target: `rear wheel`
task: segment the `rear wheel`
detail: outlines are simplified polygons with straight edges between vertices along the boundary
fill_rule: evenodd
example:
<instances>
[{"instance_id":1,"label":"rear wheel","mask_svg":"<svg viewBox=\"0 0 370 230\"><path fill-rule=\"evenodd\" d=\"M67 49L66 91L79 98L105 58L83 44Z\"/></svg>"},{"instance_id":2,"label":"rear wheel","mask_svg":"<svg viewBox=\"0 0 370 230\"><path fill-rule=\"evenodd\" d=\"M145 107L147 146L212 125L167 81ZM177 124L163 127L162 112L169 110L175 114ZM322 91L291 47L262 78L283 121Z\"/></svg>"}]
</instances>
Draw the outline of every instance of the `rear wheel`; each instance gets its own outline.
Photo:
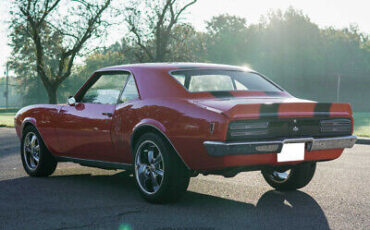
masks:
<instances>
[{"instance_id":1,"label":"rear wheel","mask_svg":"<svg viewBox=\"0 0 370 230\"><path fill-rule=\"evenodd\" d=\"M189 172L173 150L161 137L153 133L148 133L141 136L138 141L135 148L135 168L134 172L137 186L141 194L147 201L155 203L163 203L175 201L181 197L187 189L189 182Z\"/></svg>"},{"instance_id":2,"label":"rear wheel","mask_svg":"<svg viewBox=\"0 0 370 230\"><path fill-rule=\"evenodd\" d=\"M282 169L273 168L262 171L263 176L267 183L274 188L278 190L293 190L297 189L302 188L308 184L312 179L315 172L316 167L316 163L310 163L304 163L297 165L292 168L287 170L286 169Z\"/></svg>"},{"instance_id":3,"label":"rear wheel","mask_svg":"<svg viewBox=\"0 0 370 230\"><path fill-rule=\"evenodd\" d=\"M45 145L41 137L36 128L32 126L27 126L23 132L21 144L21 157L23 166L27 174L31 176L39 177L43 177L51 175L55 170L57 165L57 161L55 159L48 150Z\"/></svg>"}]
</instances>

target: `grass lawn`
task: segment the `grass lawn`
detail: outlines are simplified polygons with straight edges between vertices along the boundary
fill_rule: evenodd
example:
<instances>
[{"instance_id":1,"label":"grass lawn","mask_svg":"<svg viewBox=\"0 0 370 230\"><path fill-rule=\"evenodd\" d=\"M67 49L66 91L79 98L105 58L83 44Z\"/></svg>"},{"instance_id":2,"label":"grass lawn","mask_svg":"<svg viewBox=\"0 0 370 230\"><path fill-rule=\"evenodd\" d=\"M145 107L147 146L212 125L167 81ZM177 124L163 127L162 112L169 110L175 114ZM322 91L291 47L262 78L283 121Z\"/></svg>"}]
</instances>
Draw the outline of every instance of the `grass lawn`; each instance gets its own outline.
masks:
<instances>
[{"instance_id":1,"label":"grass lawn","mask_svg":"<svg viewBox=\"0 0 370 230\"><path fill-rule=\"evenodd\" d=\"M15 113L0 113L0 127L14 127L14 119Z\"/></svg>"},{"instance_id":2,"label":"grass lawn","mask_svg":"<svg viewBox=\"0 0 370 230\"><path fill-rule=\"evenodd\" d=\"M354 133L359 136L370 137L370 113L363 113L359 112L354 114L355 125L355 129ZM14 127L14 119L15 113L0 113L0 127Z\"/></svg>"},{"instance_id":3,"label":"grass lawn","mask_svg":"<svg viewBox=\"0 0 370 230\"><path fill-rule=\"evenodd\" d=\"M370 137L370 113L366 113L358 112L353 114L354 118L354 122L355 126L354 129L354 133L359 136Z\"/></svg>"}]
</instances>

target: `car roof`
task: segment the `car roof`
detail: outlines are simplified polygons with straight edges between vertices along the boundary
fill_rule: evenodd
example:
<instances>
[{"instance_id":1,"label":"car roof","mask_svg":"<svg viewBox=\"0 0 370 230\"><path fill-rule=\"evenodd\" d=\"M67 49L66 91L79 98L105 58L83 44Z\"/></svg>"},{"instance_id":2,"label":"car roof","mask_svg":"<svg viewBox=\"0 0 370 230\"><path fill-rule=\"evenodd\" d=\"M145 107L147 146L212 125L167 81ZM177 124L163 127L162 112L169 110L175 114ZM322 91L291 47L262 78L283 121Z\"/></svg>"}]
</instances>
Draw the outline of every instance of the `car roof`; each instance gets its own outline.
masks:
<instances>
[{"instance_id":1,"label":"car roof","mask_svg":"<svg viewBox=\"0 0 370 230\"><path fill-rule=\"evenodd\" d=\"M97 73L101 72L118 71L130 71L135 78L136 83L140 96L142 99L158 97L163 97L172 98L170 97L184 98L189 96L189 94L185 89L178 81L171 77L169 73L174 70L207 69L225 70L238 71L245 71L249 72L253 70L246 68L228 65L215 64L201 63L143 63L141 64L133 64L113 66L100 69L95 72ZM147 80L149 76L150 80Z\"/></svg>"},{"instance_id":2,"label":"car roof","mask_svg":"<svg viewBox=\"0 0 370 230\"><path fill-rule=\"evenodd\" d=\"M250 68L246 67L235 66L229 65L220 64L200 63L181 62L178 62L174 63L144 63L130 64L113 66L102 68L96 71L96 72L107 71L113 71L128 70L133 71L136 69L159 69L157 70L163 69L170 70L193 69L216 69L231 70L248 71L252 71Z\"/></svg>"}]
</instances>

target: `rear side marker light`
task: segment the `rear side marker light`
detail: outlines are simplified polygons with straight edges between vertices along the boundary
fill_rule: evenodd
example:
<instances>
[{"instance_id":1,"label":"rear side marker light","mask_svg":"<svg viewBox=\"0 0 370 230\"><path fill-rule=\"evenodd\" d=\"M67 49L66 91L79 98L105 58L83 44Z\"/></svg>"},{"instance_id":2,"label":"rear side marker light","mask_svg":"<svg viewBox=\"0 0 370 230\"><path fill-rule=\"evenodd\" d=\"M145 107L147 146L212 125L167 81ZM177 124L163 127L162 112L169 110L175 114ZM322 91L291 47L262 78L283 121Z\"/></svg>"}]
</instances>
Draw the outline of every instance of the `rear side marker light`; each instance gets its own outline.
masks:
<instances>
[{"instance_id":1,"label":"rear side marker light","mask_svg":"<svg viewBox=\"0 0 370 230\"><path fill-rule=\"evenodd\" d=\"M212 122L210 123L210 127L209 131L210 129L210 134L213 134L214 132L215 124L216 123Z\"/></svg>"}]
</instances>

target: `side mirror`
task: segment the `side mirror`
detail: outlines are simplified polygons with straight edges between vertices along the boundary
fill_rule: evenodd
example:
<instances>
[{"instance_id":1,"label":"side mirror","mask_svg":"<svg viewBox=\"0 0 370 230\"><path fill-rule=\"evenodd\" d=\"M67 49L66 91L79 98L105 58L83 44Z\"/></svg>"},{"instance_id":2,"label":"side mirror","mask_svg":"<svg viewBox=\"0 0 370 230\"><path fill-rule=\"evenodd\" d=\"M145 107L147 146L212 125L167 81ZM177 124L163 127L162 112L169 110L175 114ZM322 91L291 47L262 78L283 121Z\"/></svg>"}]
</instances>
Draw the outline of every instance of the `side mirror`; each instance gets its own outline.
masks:
<instances>
[{"instance_id":1,"label":"side mirror","mask_svg":"<svg viewBox=\"0 0 370 230\"><path fill-rule=\"evenodd\" d=\"M74 106L76 103L76 101L74 97L72 96L70 98L69 96L67 103L69 104L67 105Z\"/></svg>"}]
</instances>

